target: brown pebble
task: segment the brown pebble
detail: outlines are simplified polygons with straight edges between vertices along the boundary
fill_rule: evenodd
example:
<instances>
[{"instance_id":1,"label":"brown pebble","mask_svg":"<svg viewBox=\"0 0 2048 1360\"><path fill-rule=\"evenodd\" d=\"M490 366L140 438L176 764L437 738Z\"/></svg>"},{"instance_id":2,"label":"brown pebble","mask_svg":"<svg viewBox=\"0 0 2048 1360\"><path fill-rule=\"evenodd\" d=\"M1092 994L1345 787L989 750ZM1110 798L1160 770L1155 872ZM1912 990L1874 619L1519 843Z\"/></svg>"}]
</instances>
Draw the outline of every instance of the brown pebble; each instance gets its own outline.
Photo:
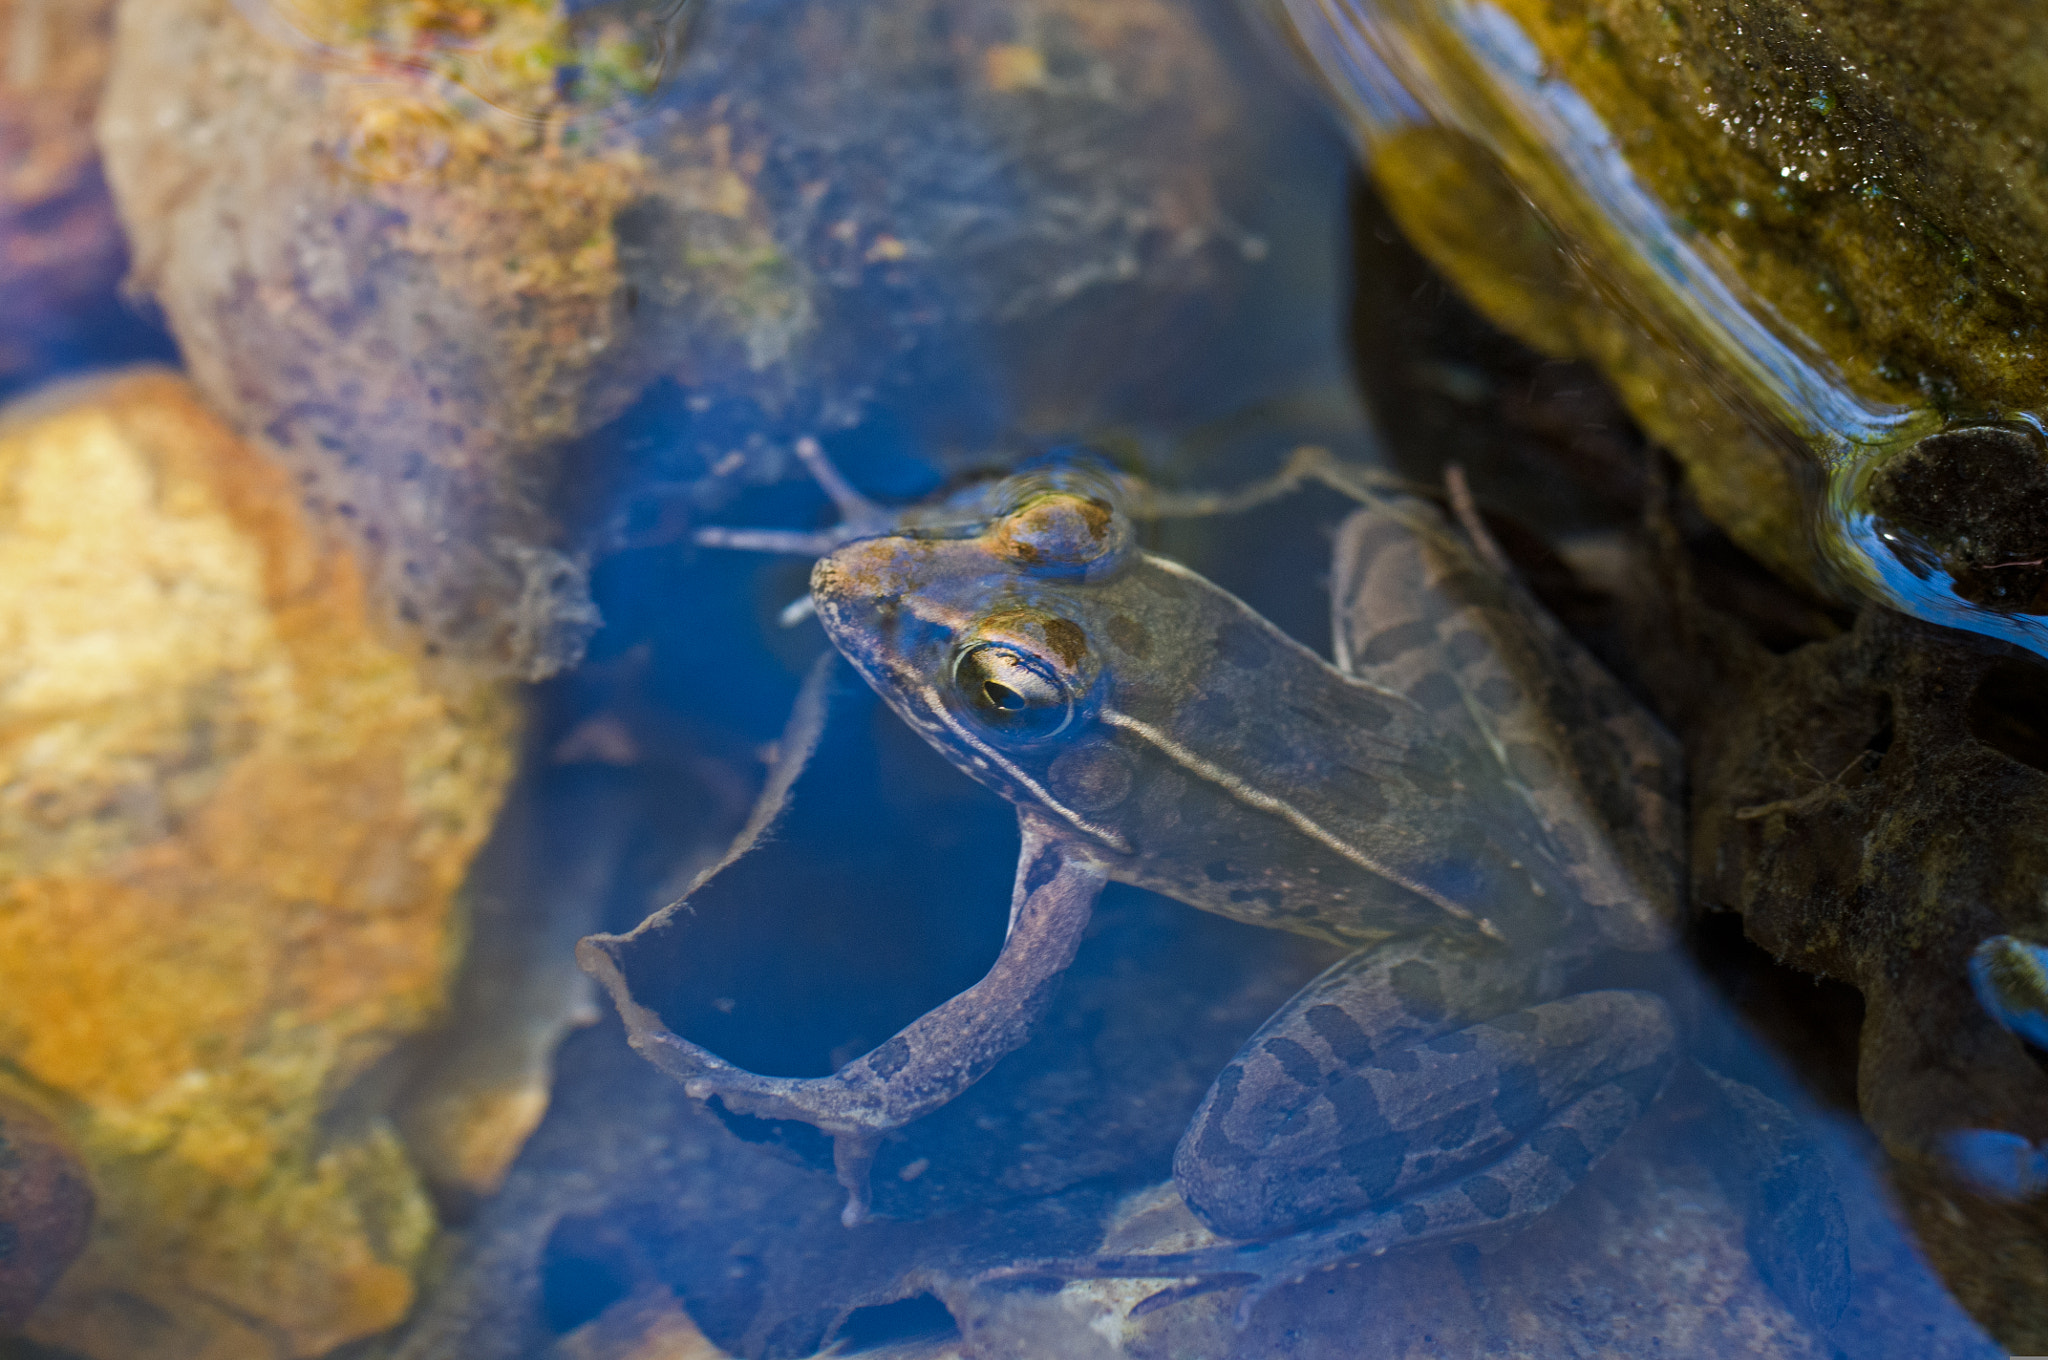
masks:
<instances>
[{"instance_id":1,"label":"brown pebble","mask_svg":"<svg viewBox=\"0 0 2048 1360\"><path fill-rule=\"evenodd\" d=\"M0 1336L20 1327L86 1245L94 1213L94 1197L82 1168L63 1144L54 1126L17 1102L0 1097Z\"/></svg>"}]
</instances>

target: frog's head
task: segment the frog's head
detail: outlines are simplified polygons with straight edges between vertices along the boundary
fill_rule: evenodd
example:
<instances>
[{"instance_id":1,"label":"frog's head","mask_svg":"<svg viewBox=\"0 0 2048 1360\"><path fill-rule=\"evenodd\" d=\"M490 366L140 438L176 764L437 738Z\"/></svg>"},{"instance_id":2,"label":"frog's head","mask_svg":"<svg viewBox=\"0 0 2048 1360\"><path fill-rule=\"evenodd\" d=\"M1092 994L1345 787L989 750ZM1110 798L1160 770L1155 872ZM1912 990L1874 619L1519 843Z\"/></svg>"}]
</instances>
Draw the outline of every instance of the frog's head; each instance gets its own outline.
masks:
<instances>
[{"instance_id":1,"label":"frog's head","mask_svg":"<svg viewBox=\"0 0 2048 1360\"><path fill-rule=\"evenodd\" d=\"M818 560L810 583L817 612L833 642L899 714L962 769L1021 805L1037 806L1115 849L1128 849L1126 836L1096 815L1121 801L1130 784L1130 767L1106 753L1103 735L1091 735L1116 674L1134 660L1110 639L1132 640L1132 629L1115 624L1128 613L1117 604L1143 558L1107 479L1070 469L1010 480L997 494L997 515L973 532L948 536L894 534L851 543Z\"/></svg>"}]
</instances>

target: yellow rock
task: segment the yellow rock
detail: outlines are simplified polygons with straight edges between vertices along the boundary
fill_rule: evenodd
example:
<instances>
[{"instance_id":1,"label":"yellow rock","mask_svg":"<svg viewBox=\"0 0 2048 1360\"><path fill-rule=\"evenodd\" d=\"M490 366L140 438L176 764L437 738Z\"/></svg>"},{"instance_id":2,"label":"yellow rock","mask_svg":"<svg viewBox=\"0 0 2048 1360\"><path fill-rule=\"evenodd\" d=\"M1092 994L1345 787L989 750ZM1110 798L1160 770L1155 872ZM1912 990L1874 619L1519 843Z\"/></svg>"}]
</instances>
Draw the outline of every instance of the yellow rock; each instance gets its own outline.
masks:
<instances>
[{"instance_id":1,"label":"yellow rock","mask_svg":"<svg viewBox=\"0 0 2048 1360\"><path fill-rule=\"evenodd\" d=\"M0 1066L65 1113L100 1197L92 1243L30 1323L35 1339L103 1359L312 1356L401 1320L435 1222L398 1138L378 1115L343 1098L351 1082L437 1014L459 945L451 903L468 861L491 823L510 770L516 715L504 690L462 684L374 626L355 558L305 517L286 475L214 421L177 377L144 371L63 390L0 416Z\"/></svg>"},{"instance_id":2,"label":"yellow rock","mask_svg":"<svg viewBox=\"0 0 2048 1360\"><path fill-rule=\"evenodd\" d=\"M603 1314L561 1338L549 1353L549 1360L730 1360L729 1355L709 1341L669 1291L658 1288L637 1293L607 1308Z\"/></svg>"}]
</instances>

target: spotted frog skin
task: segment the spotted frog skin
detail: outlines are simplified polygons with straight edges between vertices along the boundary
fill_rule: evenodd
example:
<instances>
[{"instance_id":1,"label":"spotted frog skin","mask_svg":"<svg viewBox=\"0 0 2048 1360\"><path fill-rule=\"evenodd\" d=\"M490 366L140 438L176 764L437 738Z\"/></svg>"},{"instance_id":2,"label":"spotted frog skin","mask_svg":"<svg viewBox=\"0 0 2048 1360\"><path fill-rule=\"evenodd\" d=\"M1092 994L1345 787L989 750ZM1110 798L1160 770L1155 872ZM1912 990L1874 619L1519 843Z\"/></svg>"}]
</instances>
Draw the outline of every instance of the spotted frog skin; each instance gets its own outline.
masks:
<instances>
[{"instance_id":1,"label":"spotted frog skin","mask_svg":"<svg viewBox=\"0 0 2048 1360\"><path fill-rule=\"evenodd\" d=\"M1198 1251L1058 1263L1057 1274L1174 1277L1263 1289L1342 1258L1495 1230L1536 1217L1573 1187L1653 1101L1677 1055L1665 1002L1643 991L1567 992L1565 978L1600 952L1664 947L1677 907L1673 743L1502 569L1490 542L1465 537L1427 500L1373 494L1340 528L1333 572L1335 664L1302 647L1224 590L1174 562L1139 551L1111 486L1081 475L1016 479L979 526L883 533L839 546L816 562L810 595L832 641L899 715L964 771L1016 805L1023 834L1006 945L986 978L827 1079L770 1078L741 1070L654 1025L635 1044L696 1094L763 1117L804 1119L834 1136L851 1225L866 1214L866 1169L879 1135L945 1104L1027 1039L1075 952L1102 885L1123 881L1237 920L1306 933L1352 950L1267 1022L1217 1078L1177 1150L1173 1177L1188 1206L1227 1243Z\"/></svg>"}]
</instances>

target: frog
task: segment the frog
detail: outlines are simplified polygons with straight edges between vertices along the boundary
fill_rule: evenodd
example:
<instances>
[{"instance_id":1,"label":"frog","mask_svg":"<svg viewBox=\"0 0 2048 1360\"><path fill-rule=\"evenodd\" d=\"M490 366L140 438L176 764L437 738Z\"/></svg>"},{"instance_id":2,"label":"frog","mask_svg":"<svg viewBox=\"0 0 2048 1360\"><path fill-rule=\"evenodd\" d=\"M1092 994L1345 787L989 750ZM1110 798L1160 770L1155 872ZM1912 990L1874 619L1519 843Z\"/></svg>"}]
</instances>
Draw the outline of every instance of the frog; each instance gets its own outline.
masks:
<instances>
[{"instance_id":1,"label":"frog","mask_svg":"<svg viewBox=\"0 0 2048 1360\"><path fill-rule=\"evenodd\" d=\"M871 1215L867 1174L880 1138L957 1097L1032 1036L1109 882L1132 884L1238 921L1310 935L1346 951L1253 1034L1210 1087L1173 1155L1173 1185L1217 1246L1036 1264L1047 1274L1188 1279L1181 1291L1241 1286L1241 1314L1272 1288L1349 1258L1513 1231L1555 1207L1650 1109L1681 1054L1672 1007L1649 990L1572 990L1571 979L1602 954L1667 950L1678 922L1682 866L1677 747L1667 732L1530 596L1457 481L1448 512L1430 496L1309 467L1360 501L1334 537L1331 658L1324 659L1194 570L1140 548L1127 486L1095 466L1068 464L1011 477L962 515L894 525L828 481L856 529L826 536L810 577L809 602L834 647L908 725L962 771L1015 805L1021 839L1003 947L984 978L826 1078L752 1074L671 1032L632 999L601 940L586 941L583 960L625 1013L635 1047L695 1096L741 1114L808 1123L830 1135L849 1228Z\"/></svg>"}]
</instances>

